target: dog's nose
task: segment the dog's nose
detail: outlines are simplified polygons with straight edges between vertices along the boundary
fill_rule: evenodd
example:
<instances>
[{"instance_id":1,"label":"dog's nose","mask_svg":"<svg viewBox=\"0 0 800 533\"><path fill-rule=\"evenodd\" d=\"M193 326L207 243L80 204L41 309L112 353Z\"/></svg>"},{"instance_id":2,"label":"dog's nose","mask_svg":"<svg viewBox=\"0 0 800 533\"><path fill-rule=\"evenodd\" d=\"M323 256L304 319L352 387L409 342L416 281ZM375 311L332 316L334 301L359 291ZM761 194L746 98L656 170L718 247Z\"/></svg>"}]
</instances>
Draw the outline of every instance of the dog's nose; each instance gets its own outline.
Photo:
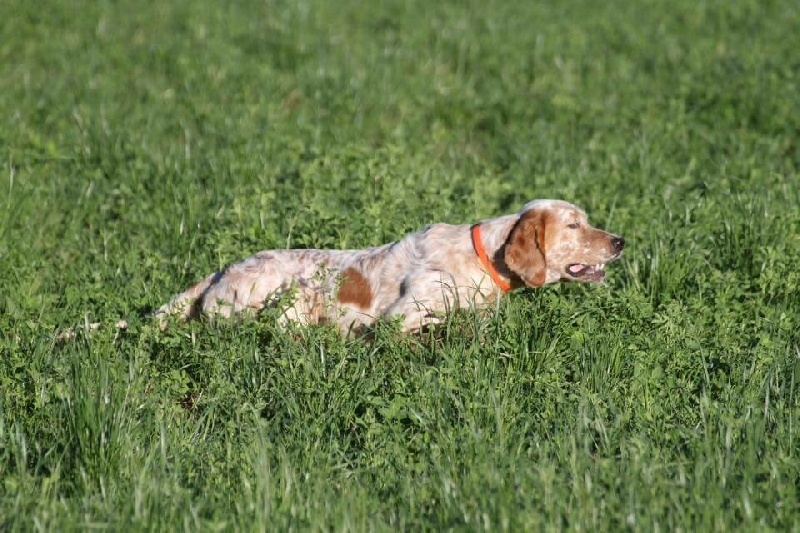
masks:
<instances>
[{"instance_id":1,"label":"dog's nose","mask_svg":"<svg viewBox=\"0 0 800 533\"><path fill-rule=\"evenodd\" d=\"M612 238L611 243L613 248L616 252L620 252L624 249L625 245L625 241L623 238L619 237L616 237Z\"/></svg>"}]
</instances>

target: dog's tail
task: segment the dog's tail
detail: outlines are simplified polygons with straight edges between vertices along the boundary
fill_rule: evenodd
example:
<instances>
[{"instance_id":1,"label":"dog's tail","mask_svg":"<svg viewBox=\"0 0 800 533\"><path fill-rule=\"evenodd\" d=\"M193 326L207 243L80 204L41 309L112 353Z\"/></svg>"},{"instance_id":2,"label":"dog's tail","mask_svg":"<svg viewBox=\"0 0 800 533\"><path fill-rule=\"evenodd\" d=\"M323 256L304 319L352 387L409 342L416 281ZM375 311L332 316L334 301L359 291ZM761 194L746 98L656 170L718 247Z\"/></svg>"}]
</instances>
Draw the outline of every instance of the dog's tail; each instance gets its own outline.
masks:
<instances>
[{"instance_id":1,"label":"dog's tail","mask_svg":"<svg viewBox=\"0 0 800 533\"><path fill-rule=\"evenodd\" d=\"M169 302L148 316L157 320L159 326L162 330L166 328L168 317L177 314L184 320L196 318L202 313L202 298L206 291L220 279L222 273L218 273L209 276L194 286L172 298ZM57 334L56 338L61 341L71 340L75 338L80 330L90 333L103 327L102 322L91 322L87 320L80 326L66 329ZM127 330L129 326L127 320L119 320L114 327L119 331Z\"/></svg>"},{"instance_id":2,"label":"dog's tail","mask_svg":"<svg viewBox=\"0 0 800 533\"><path fill-rule=\"evenodd\" d=\"M55 338L60 341L71 341L77 337L78 331L82 330L86 332L87 334L99 329L102 327L102 323L98 322L89 323L87 319L84 324L80 326L72 328L68 328L57 333ZM129 326L127 320L120 320L115 325L117 332L126 331Z\"/></svg>"},{"instance_id":3,"label":"dog's tail","mask_svg":"<svg viewBox=\"0 0 800 533\"><path fill-rule=\"evenodd\" d=\"M153 316L159 323L162 328L166 326L166 321L169 316L178 315L185 320L196 318L202 313L202 298L211 286L217 283L221 277L223 273L216 273L207 277L203 280L185 291L175 296L166 304L156 310Z\"/></svg>"}]
</instances>

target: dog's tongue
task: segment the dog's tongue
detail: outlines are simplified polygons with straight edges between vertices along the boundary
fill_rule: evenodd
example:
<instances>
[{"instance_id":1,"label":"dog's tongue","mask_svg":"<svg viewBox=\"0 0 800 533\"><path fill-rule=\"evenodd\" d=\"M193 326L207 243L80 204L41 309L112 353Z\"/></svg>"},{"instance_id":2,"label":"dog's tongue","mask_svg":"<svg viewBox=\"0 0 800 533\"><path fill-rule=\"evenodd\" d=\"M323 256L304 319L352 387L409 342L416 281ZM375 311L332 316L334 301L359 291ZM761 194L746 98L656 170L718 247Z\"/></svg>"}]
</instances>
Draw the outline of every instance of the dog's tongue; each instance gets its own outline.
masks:
<instances>
[{"instance_id":1,"label":"dog's tongue","mask_svg":"<svg viewBox=\"0 0 800 533\"><path fill-rule=\"evenodd\" d=\"M574 275L580 275L585 272L592 268L591 267L587 265L577 264L573 264L568 267L569 272Z\"/></svg>"}]
</instances>

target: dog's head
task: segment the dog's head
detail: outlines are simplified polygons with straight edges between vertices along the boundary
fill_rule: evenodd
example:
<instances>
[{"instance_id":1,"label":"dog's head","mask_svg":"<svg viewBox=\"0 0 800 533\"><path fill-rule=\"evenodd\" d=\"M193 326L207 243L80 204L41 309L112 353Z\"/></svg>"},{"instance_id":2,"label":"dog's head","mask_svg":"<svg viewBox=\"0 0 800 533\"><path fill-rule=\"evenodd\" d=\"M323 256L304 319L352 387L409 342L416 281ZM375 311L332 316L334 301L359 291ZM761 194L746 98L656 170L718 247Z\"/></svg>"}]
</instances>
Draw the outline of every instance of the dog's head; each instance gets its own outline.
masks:
<instances>
[{"instance_id":1,"label":"dog's head","mask_svg":"<svg viewBox=\"0 0 800 533\"><path fill-rule=\"evenodd\" d=\"M592 227L585 212L576 206L566 202L553 200L537 200L526 205L501 251L505 264L526 286L537 287L561 281L600 282L604 280L606 264L621 257L625 246L624 238Z\"/></svg>"}]
</instances>

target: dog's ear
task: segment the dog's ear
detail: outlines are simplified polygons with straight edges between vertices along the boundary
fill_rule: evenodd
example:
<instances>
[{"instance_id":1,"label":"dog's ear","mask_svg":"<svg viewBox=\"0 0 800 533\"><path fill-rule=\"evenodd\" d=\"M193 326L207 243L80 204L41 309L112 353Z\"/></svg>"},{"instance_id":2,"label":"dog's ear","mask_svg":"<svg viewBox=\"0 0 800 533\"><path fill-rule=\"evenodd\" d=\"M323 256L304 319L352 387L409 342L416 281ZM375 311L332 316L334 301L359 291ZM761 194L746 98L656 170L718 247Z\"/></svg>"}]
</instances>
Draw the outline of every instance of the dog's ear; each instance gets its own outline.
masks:
<instances>
[{"instance_id":1,"label":"dog's ear","mask_svg":"<svg viewBox=\"0 0 800 533\"><path fill-rule=\"evenodd\" d=\"M541 209L532 209L522 214L509 235L504 250L504 260L509 269L515 274L529 287L540 287L545 284L546 278L545 236L546 226L546 211Z\"/></svg>"}]
</instances>

